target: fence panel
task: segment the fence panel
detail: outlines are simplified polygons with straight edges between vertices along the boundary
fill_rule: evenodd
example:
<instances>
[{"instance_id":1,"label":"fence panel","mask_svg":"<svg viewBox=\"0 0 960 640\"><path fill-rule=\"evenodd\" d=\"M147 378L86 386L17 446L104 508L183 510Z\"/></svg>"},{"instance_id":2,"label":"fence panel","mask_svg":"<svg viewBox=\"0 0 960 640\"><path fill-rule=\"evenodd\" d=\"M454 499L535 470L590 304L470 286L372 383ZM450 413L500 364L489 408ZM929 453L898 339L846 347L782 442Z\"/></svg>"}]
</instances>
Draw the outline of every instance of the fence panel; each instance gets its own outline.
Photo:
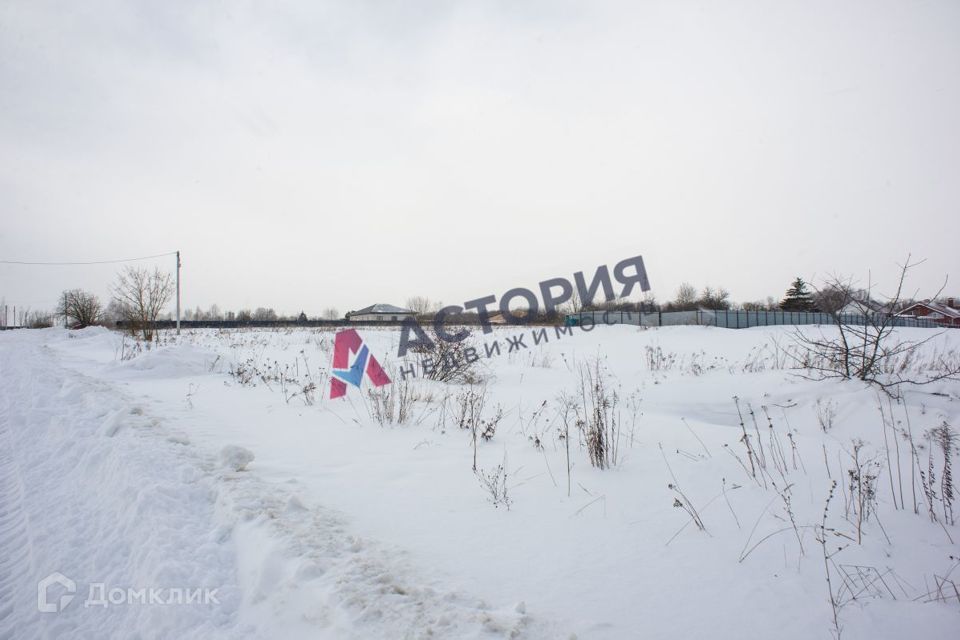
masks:
<instances>
[{"instance_id":1,"label":"fence panel","mask_svg":"<svg viewBox=\"0 0 960 640\"><path fill-rule=\"evenodd\" d=\"M818 312L714 310L697 310L669 312L587 311L567 315L567 324L579 324L592 321L594 325L609 324L624 324L650 327L664 326L708 325L734 329L762 326L795 325L832 325L836 323L834 317L829 314ZM897 316L890 319L890 326L901 327L938 328L936 323L929 319ZM843 314L838 317L840 322L847 325L866 325L870 320L867 316L856 314Z\"/></svg>"}]
</instances>

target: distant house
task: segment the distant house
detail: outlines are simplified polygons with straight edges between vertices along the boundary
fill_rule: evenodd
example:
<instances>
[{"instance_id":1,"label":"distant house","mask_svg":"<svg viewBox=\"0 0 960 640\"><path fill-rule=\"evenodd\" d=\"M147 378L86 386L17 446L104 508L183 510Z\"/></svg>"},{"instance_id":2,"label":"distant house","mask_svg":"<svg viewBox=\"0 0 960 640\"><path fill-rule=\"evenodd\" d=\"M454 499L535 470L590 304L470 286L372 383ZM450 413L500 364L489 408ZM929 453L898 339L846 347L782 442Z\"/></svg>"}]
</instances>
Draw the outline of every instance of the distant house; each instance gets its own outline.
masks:
<instances>
[{"instance_id":1,"label":"distant house","mask_svg":"<svg viewBox=\"0 0 960 640\"><path fill-rule=\"evenodd\" d=\"M361 322L365 321L382 322L401 321L416 314L411 310L387 304L378 303L359 310L349 312L346 316L349 321L354 322Z\"/></svg>"},{"instance_id":2,"label":"distant house","mask_svg":"<svg viewBox=\"0 0 960 640\"><path fill-rule=\"evenodd\" d=\"M836 312L842 315L869 315L873 316L882 315L886 316L889 312L885 304L873 299L864 291L851 292L848 302Z\"/></svg>"},{"instance_id":3,"label":"distant house","mask_svg":"<svg viewBox=\"0 0 960 640\"><path fill-rule=\"evenodd\" d=\"M925 318L933 321L939 325L943 326L960 328L960 310L957 306L955 298L948 298L945 303L930 300L914 303L899 313L898 315L910 317Z\"/></svg>"}]
</instances>

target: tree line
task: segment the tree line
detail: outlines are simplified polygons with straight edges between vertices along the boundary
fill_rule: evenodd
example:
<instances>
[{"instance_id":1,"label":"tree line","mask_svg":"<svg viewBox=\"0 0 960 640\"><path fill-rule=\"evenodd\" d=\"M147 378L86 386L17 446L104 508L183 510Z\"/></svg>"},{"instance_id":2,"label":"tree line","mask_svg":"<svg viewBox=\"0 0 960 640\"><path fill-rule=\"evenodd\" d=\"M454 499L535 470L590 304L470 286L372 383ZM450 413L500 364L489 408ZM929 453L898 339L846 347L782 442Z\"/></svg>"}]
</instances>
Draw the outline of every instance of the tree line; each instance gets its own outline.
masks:
<instances>
[{"instance_id":1,"label":"tree line","mask_svg":"<svg viewBox=\"0 0 960 640\"><path fill-rule=\"evenodd\" d=\"M587 311L671 312L704 309L712 310L815 311L834 314L853 307L858 313L880 307L871 298L869 289L857 288L850 279L833 278L818 289L797 276L778 301L771 296L765 300L734 304L727 288L708 286L698 289L689 283L682 283L671 300L660 304L649 291L639 300L618 300L593 304L582 304L577 295L555 312L528 319L537 322L560 322L566 314ZM96 294L79 289L70 289L61 294L55 313L20 311L19 325L38 328L53 325L57 318L72 328L81 328L98 324L114 326L121 321L125 328L147 340L152 339L154 326L157 320L174 318L167 308L176 290L172 275L157 268L151 270L128 266L120 271L110 289L110 298L105 306ZM198 307L183 311L182 319L188 321L305 321L309 319L303 311L295 316L279 314L271 307L222 311L216 303L205 309ZM444 304L419 296L407 298L406 305L419 319L430 319ZM448 317L448 322L474 324L479 320L473 312ZM317 319L340 320L345 318L335 307L327 307ZM896 312L913 304L914 300L904 298L898 301ZM514 314L524 316L524 310L517 309Z\"/></svg>"}]
</instances>

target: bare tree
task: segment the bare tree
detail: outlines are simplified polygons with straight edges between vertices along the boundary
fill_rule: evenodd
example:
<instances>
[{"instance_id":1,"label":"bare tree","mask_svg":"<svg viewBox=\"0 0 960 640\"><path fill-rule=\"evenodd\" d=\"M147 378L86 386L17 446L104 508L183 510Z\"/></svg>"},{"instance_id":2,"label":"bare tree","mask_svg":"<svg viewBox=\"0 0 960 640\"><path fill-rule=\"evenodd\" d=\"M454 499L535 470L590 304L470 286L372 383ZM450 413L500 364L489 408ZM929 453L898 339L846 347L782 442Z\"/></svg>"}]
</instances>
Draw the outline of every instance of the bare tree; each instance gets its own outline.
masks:
<instances>
[{"instance_id":1,"label":"bare tree","mask_svg":"<svg viewBox=\"0 0 960 640\"><path fill-rule=\"evenodd\" d=\"M697 303L697 305L703 308L715 310L720 309L729 309L731 305L729 299L730 293L722 287L715 288L705 287Z\"/></svg>"},{"instance_id":2,"label":"bare tree","mask_svg":"<svg viewBox=\"0 0 960 640\"><path fill-rule=\"evenodd\" d=\"M678 310L693 310L697 308L698 299L697 290L691 284L684 282L678 288L675 299L669 306L673 309Z\"/></svg>"},{"instance_id":3,"label":"bare tree","mask_svg":"<svg viewBox=\"0 0 960 640\"><path fill-rule=\"evenodd\" d=\"M583 309L583 305L579 291L575 286L573 291L569 302L572 313L580 313Z\"/></svg>"},{"instance_id":4,"label":"bare tree","mask_svg":"<svg viewBox=\"0 0 960 640\"><path fill-rule=\"evenodd\" d=\"M821 312L833 315L839 314L850 301L853 296L853 291L849 283L843 281L839 278L834 278L834 280L821 288L814 291L813 296L814 307Z\"/></svg>"},{"instance_id":5,"label":"bare tree","mask_svg":"<svg viewBox=\"0 0 960 640\"><path fill-rule=\"evenodd\" d=\"M407 299L406 304L407 308L414 312L417 316L421 316L429 314L432 308L430 300L426 297L422 296L414 296Z\"/></svg>"},{"instance_id":6,"label":"bare tree","mask_svg":"<svg viewBox=\"0 0 960 640\"><path fill-rule=\"evenodd\" d=\"M51 313L42 311L33 311L28 314L25 321L22 325L31 328L48 328L53 326L53 316Z\"/></svg>"},{"instance_id":7,"label":"bare tree","mask_svg":"<svg viewBox=\"0 0 960 640\"><path fill-rule=\"evenodd\" d=\"M124 320L124 316L121 308L116 299L111 298L102 314L102 322L109 326L115 326L118 321Z\"/></svg>"},{"instance_id":8,"label":"bare tree","mask_svg":"<svg viewBox=\"0 0 960 640\"><path fill-rule=\"evenodd\" d=\"M58 315L66 318L73 328L83 328L96 324L101 318L103 311L102 305L97 295L78 289L64 291L61 296L57 310Z\"/></svg>"},{"instance_id":9,"label":"bare tree","mask_svg":"<svg viewBox=\"0 0 960 640\"><path fill-rule=\"evenodd\" d=\"M741 308L748 311L775 311L779 310L779 305L772 296L768 296L765 300L760 300L744 302L742 303Z\"/></svg>"},{"instance_id":10,"label":"bare tree","mask_svg":"<svg viewBox=\"0 0 960 640\"><path fill-rule=\"evenodd\" d=\"M333 307L328 307L323 310L323 318L327 320L337 320L342 317L337 308Z\"/></svg>"},{"instance_id":11,"label":"bare tree","mask_svg":"<svg viewBox=\"0 0 960 640\"><path fill-rule=\"evenodd\" d=\"M253 320L262 321L270 321L277 320L277 315L274 309L270 308L258 307L253 313L252 318Z\"/></svg>"},{"instance_id":12,"label":"bare tree","mask_svg":"<svg viewBox=\"0 0 960 640\"><path fill-rule=\"evenodd\" d=\"M800 348L800 356L793 356L803 368L810 370L814 379L858 379L878 386L891 396L897 396L901 385L922 385L946 379L960 379L960 363L954 353L934 355L933 360L923 363L918 361L917 349L943 333L936 332L923 339L901 339L894 330L908 272L916 263L911 263L909 255L901 268L895 291L882 299L874 298L872 282L864 289L855 287L850 278L834 277L814 296L821 309L830 315L837 330L837 334L813 333L795 329L791 337Z\"/></svg>"},{"instance_id":13,"label":"bare tree","mask_svg":"<svg viewBox=\"0 0 960 640\"><path fill-rule=\"evenodd\" d=\"M638 304L638 311L655 311L658 307L656 296L651 290L643 293L641 300Z\"/></svg>"},{"instance_id":14,"label":"bare tree","mask_svg":"<svg viewBox=\"0 0 960 640\"><path fill-rule=\"evenodd\" d=\"M145 269L127 266L119 273L112 291L117 310L123 320L128 323L131 333L140 332L144 340L152 340L156 321L163 308L170 300L174 291L174 283L171 275L156 268L151 272Z\"/></svg>"}]
</instances>

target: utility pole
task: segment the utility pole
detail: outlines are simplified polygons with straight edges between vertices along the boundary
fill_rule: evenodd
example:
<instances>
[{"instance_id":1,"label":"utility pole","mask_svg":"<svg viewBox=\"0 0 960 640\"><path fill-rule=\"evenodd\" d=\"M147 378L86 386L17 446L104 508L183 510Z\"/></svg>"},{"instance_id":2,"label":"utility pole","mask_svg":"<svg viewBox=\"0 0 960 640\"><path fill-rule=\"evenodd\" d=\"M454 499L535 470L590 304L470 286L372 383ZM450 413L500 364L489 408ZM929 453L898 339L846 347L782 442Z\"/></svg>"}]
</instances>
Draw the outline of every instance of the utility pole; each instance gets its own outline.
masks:
<instances>
[{"instance_id":1,"label":"utility pole","mask_svg":"<svg viewBox=\"0 0 960 640\"><path fill-rule=\"evenodd\" d=\"M177 335L180 335L180 324L181 302L180 275L181 267L180 253L178 249L176 252L176 331Z\"/></svg>"},{"instance_id":2,"label":"utility pole","mask_svg":"<svg viewBox=\"0 0 960 640\"><path fill-rule=\"evenodd\" d=\"M68 293L64 292L63 306L64 316L64 329L68 328L67 302L67 294Z\"/></svg>"}]
</instances>

